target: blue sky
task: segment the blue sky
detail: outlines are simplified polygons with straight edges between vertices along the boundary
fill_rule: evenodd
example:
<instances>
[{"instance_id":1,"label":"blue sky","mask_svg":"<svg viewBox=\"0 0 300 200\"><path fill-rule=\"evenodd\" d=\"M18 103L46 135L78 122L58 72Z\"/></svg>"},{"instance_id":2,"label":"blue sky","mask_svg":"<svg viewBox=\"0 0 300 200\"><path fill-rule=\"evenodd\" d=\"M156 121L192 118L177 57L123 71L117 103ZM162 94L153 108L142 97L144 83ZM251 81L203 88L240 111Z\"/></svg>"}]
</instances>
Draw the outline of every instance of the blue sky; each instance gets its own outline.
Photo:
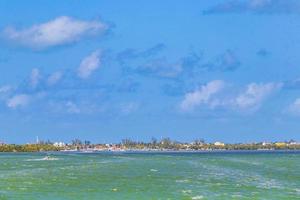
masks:
<instances>
[{"instance_id":1,"label":"blue sky","mask_svg":"<svg viewBox=\"0 0 300 200\"><path fill-rule=\"evenodd\" d=\"M116 142L124 138L131 138L137 140L149 140L152 136L157 138L168 137L178 140L189 141L200 138L210 141L241 142L286 140L293 139L300 140L300 56L300 2L295 0L245 0L173 1L96 1L68 0L30 1L2 0L0 6L0 140L11 143L32 142L37 135L42 139L70 141L75 138L86 139L96 142Z\"/></svg>"}]
</instances>

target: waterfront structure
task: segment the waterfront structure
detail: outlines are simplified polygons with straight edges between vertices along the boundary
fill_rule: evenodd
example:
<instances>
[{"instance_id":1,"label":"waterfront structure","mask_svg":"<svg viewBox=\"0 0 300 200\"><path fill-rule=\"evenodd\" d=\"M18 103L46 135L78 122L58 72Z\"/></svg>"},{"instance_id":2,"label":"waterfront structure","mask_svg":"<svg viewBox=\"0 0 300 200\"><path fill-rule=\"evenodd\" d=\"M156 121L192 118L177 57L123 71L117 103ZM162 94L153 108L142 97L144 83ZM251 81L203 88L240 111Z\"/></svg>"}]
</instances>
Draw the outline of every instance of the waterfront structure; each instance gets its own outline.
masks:
<instances>
[{"instance_id":1,"label":"waterfront structure","mask_svg":"<svg viewBox=\"0 0 300 200\"><path fill-rule=\"evenodd\" d=\"M55 142L53 145L53 146L58 147L65 147L67 145L63 142Z\"/></svg>"},{"instance_id":2,"label":"waterfront structure","mask_svg":"<svg viewBox=\"0 0 300 200\"><path fill-rule=\"evenodd\" d=\"M216 146L225 146L225 143L219 142L218 141L213 144Z\"/></svg>"}]
</instances>

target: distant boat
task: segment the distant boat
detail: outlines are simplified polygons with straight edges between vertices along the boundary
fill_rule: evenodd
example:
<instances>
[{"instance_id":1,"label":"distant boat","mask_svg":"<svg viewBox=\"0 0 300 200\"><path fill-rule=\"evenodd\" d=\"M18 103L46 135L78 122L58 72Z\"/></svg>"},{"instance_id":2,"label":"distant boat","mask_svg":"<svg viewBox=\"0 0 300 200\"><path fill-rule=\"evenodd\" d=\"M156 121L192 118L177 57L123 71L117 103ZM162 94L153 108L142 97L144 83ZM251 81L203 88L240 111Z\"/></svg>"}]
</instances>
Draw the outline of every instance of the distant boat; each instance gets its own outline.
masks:
<instances>
[{"instance_id":1,"label":"distant boat","mask_svg":"<svg viewBox=\"0 0 300 200\"><path fill-rule=\"evenodd\" d=\"M43 159L42 157L42 160L50 160L51 158L51 157L47 155L47 157L46 155Z\"/></svg>"},{"instance_id":2,"label":"distant boat","mask_svg":"<svg viewBox=\"0 0 300 200\"><path fill-rule=\"evenodd\" d=\"M58 160L58 158L54 158L49 156L48 154L47 156L46 156L40 160Z\"/></svg>"}]
</instances>

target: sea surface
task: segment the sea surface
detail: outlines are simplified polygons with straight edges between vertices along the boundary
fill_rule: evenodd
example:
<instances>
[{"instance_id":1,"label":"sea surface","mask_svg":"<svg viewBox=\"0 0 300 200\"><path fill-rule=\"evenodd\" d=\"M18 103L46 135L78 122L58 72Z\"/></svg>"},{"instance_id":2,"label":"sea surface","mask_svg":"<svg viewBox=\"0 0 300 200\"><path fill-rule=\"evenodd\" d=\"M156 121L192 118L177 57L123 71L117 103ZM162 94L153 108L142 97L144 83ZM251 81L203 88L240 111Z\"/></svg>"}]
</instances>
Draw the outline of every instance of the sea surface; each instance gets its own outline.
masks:
<instances>
[{"instance_id":1,"label":"sea surface","mask_svg":"<svg viewBox=\"0 0 300 200\"><path fill-rule=\"evenodd\" d=\"M41 199L45 200L52 199L58 200L63 199L87 199L112 200L116 199L125 200L165 200L170 199L197 200L201 199L218 200L247 199L268 200L300 199L300 152L230 152L170 153L135 153L52 153L49 160L44 160L46 153L0 153L0 199L26 199L30 200Z\"/></svg>"}]
</instances>

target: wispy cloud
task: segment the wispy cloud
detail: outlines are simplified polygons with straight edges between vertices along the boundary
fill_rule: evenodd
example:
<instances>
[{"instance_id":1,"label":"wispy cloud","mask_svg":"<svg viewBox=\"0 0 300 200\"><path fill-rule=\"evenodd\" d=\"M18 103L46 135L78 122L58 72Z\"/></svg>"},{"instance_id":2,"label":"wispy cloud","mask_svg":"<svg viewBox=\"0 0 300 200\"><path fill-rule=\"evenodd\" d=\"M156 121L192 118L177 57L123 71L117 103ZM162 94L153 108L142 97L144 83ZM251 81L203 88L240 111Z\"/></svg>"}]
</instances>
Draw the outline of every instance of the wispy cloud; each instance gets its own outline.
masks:
<instances>
[{"instance_id":1,"label":"wispy cloud","mask_svg":"<svg viewBox=\"0 0 300 200\"><path fill-rule=\"evenodd\" d=\"M106 101L102 98L100 96L96 97L98 96L92 94L91 93L89 98L86 98L86 96L80 98L76 97L68 96L67 98L59 99L55 99L53 98L46 102L44 108L47 112L48 113L55 115L76 115L80 116L87 115L91 116L94 115L100 116L99 115L105 114L105 116L111 115L115 115L115 109L112 105L112 104ZM121 112L119 108L118 110L119 114Z\"/></svg>"},{"instance_id":2,"label":"wispy cloud","mask_svg":"<svg viewBox=\"0 0 300 200\"><path fill-rule=\"evenodd\" d=\"M163 58L154 59L138 66L135 70L137 72L141 74L150 75L154 75L156 76L170 78L175 77L182 72L182 67L181 63L176 62L174 63L169 62L166 58L162 57Z\"/></svg>"},{"instance_id":3,"label":"wispy cloud","mask_svg":"<svg viewBox=\"0 0 300 200\"><path fill-rule=\"evenodd\" d=\"M9 98L14 89L12 86L8 85L3 85L5 86L1 86L0 89L0 99L1 101L5 100L4 101Z\"/></svg>"},{"instance_id":4,"label":"wispy cloud","mask_svg":"<svg viewBox=\"0 0 300 200\"><path fill-rule=\"evenodd\" d=\"M210 102L212 99L212 97L223 89L225 84L223 81L219 80L215 80L210 82L205 85L203 85L198 89L194 91L187 93L184 98L180 105L181 110L186 111L191 111L196 107L202 104L210 104Z\"/></svg>"},{"instance_id":5,"label":"wispy cloud","mask_svg":"<svg viewBox=\"0 0 300 200\"><path fill-rule=\"evenodd\" d=\"M247 86L246 90L235 99L235 105L240 108L243 109L255 109L259 107L263 101L267 98L274 92L278 90L282 87L282 83L268 83L262 84L252 83L248 85Z\"/></svg>"},{"instance_id":6,"label":"wispy cloud","mask_svg":"<svg viewBox=\"0 0 300 200\"><path fill-rule=\"evenodd\" d=\"M82 61L78 69L78 76L83 79L87 79L100 65L100 51L96 51L94 52L82 60Z\"/></svg>"},{"instance_id":7,"label":"wispy cloud","mask_svg":"<svg viewBox=\"0 0 300 200\"><path fill-rule=\"evenodd\" d=\"M125 104L121 107L119 102L113 98L121 94L124 96L128 94L129 99L126 99L130 102L131 98L140 86L139 82L133 77L122 77L118 74L112 74L117 81L107 83L107 80L97 79L97 74L94 72L106 61L100 51L94 51L82 59L77 68L50 72L45 71L40 68L33 68L25 78L20 81L20 83L15 85L13 91L11 86L6 86L0 87L0 103L12 111L20 109L25 112L30 112L37 109L42 114L67 114L90 115L97 115L107 110L112 109L114 113L113 115L117 115L117 113L128 114L137 109L138 105L134 104Z\"/></svg>"},{"instance_id":8,"label":"wispy cloud","mask_svg":"<svg viewBox=\"0 0 300 200\"><path fill-rule=\"evenodd\" d=\"M246 86L245 90L241 92L237 92L235 87L230 88L230 90L226 90L226 92L224 92L226 84L225 85L224 81L217 80L206 83L208 84L203 85L198 89L192 92L185 94L184 100L180 103L180 107L182 111L193 111L201 105L207 107L211 109L220 108L224 108L228 110L235 110L239 112L253 112L258 110L264 101L277 91L281 89L283 85L282 83L251 83Z\"/></svg>"},{"instance_id":9,"label":"wispy cloud","mask_svg":"<svg viewBox=\"0 0 300 200\"><path fill-rule=\"evenodd\" d=\"M39 69L35 68L33 69L32 69L30 77L30 83L31 87L35 88L38 84L41 78L40 72Z\"/></svg>"},{"instance_id":10,"label":"wispy cloud","mask_svg":"<svg viewBox=\"0 0 300 200\"><path fill-rule=\"evenodd\" d=\"M140 56L148 57L151 56L155 55L160 52L164 50L166 47L166 45L162 43L159 43L155 45L141 52L140 51Z\"/></svg>"},{"instance_id":11,"label":"wispy cloud","mask_svg":"<svg viewBox=\"0 0 300 200\"><path fill-rule=\"evenodd\" d=\"M187 69L191 69L196 67L201 68L202 54L197 53L193 51L189 53L187 53L189 54L185 56L180 60L182 60L182 64L183 68Z\"/></svg>"},{"instance_id":12,"label":"wispy cloud","mask_svg":"<svg viewBox=\"0 0 300 200\"><path fill-rule=\"evenodd\" d=\"M12 87L9 85L3 85L5 86L1 86L0 89L0 93L6 93L12 90Z\"/></svg>"},{"instance_id":13,"label":"wispy cloud","mask_svg":"<svg viewBox=\"0 0 300 200\"><path fill-rule=\"evenodd\" d=\"M80 113L80 109L79 108L74 102L69 101L65 103L66 108L68 113L75 114L76 114Z\"/></svg>"},{"instance_id":14,"label":"wispy cloud","mask_svg":"<svg viewBox=\"0 0 300 200\"><path fill-rule=\"evenodd\" d=\"M203 53L198 53L194 51L190 52L187 56L182 57L181 62L184 73L189 75L189 76L205 72L216 71L226 72L227 71L233 71L238 69L241 65L241 63L236 54L233 50L228 49L224 52L218 55L217 55L210 59L206 60L204 60L205 57Z\"/></svg>"},{"instance_id":15,"label":"wispy cloud","mask_svg":"<svg viewBox=\"0 0 300 200\"><path fill-rule=\"evenodd\" d=\"M240 67L241 63L235 53L235 52L229 49L224 52L205 62L202 57L204 57L202 52L200 53L193 50L187 54L182 56L177 59L171 59L160 52L165 49L165 45L161 44L158 44L154 46L144 50L131 49L127 49L118 53L116 59L123 69L126 74L134 74L134 73L145 76L152 76L162 78L172 79L185 78L189 79L199 76L202 72L217 71L234 71Z\"/></svg>"},{"instance_id":16,"label":"wispy cloud","mask_svg":"<svg viewBox=\"0 0 300 200\"><path fill-rule=\"evenodd\" d=\"M300 88L300 78L296 78L298 79L289 80L284 82L283 87L283 89L290 90L299 90Z\"/></svg>"},{"instance_id":17,"label":"wispy cloud","mask_svg":"<svg viewBox=\"0 0 300 200\"><path fill-rule=\"evenodd\" d=\"M138 110L139 106L139 104L135 102L128 102L130 103L125 103L121 104L120 109L121 113L125 115L128 115L137 110Z\"/></svg>"},{"instance_id":18,"label":"wispy cloud","mask_svg":"<svg viewBox=\"0 0 300 200\"><path fill-rule=\"evenodd\" d=\"M225 1L214 6L203 12L205 14L212 14L233 13L246 13L267 14L290 14L295 13L299 14L300 12L300 2L297 0L228 0L230 1Z\"/></svg>"},{"instance_id":19,"label":"wispy cloud","mask_svg":"<svg viewBox=\"0 0 300 200\"><path fill-rule=\"evenodd\" d=\"M131 48L126 49L118 53L116 57L117 61L121 64L125 64L126 61L129 61L133 59L147 58L158 54L166 48L165 44L161 43L159 43L149 48L142 50Z\"/></svg>"},{"instance_id":20,"label":"wispy cloud","mask_svg":"<svg viewBox=\"0 0 300 200\"><path fill-rule=\"evenodd\" d=\"M295 115L300 115L300 98L298 98L291 104L290 104L288 108L288 112Z\"/></svg>"},{"instance_id":21,"label":"wispy cloud","mask_svg":"<svg viewBox=\"0 0 300 200\"><path fill-rule=\"evenodd\" d=\"M12 96L14 97L9 98L7 102L7 106L10 108L15 109L19 107L23 107L28 105L29 104L31 100L31 96L26 94L18 94L16 95Z\"/></svg>"},{"instance_id":22,"label":"wispy cloud","mask_svg":"<svg viewBox=\"0 0 300 200\"><path fill-rule=\"evenodd\" d=\"M213 70L216 71L232 71L237 69L241 64L241 63L235 54L232 50L227 50L227 51L220 55L215 58L207 63L204 64L200 67L209 71Z\"/></svg>"},{"instance_id":23,"label":"wispy cloud","mask_svg":"<svg viewBox=\"0 0 300 200\"><path fill-rule=\"evenodd\" d=\"M108 26L102 22L98 20L91 21L77 20L67 16L61 16L45 23L33 25L32 27L21 29L17 29L13 27L8 27L4 29L3 33L5 38L9 40L18 44L36 49L42 49L50 47L63 45L72 43L78 41L84 37L100 35L108 29Z\"/></svg>"},{"instance_id":24,"label":"wispy cloud","mask_svg":"<svg viewBox=\"0 0 300 200\"><path fill-rule=\"evenodd\" d=\"M182 70L182 65L180 61L171 61L165 57L160 54L166 47L163 43L159 43L151 47L142 50L136 49L126 49L120 52L116 55L116 59L122 67L124 72L128 74L136 73L140 75L147 76L152 76L164 78L173 78L180 74Z\"/></svg>"}]
</instances>

